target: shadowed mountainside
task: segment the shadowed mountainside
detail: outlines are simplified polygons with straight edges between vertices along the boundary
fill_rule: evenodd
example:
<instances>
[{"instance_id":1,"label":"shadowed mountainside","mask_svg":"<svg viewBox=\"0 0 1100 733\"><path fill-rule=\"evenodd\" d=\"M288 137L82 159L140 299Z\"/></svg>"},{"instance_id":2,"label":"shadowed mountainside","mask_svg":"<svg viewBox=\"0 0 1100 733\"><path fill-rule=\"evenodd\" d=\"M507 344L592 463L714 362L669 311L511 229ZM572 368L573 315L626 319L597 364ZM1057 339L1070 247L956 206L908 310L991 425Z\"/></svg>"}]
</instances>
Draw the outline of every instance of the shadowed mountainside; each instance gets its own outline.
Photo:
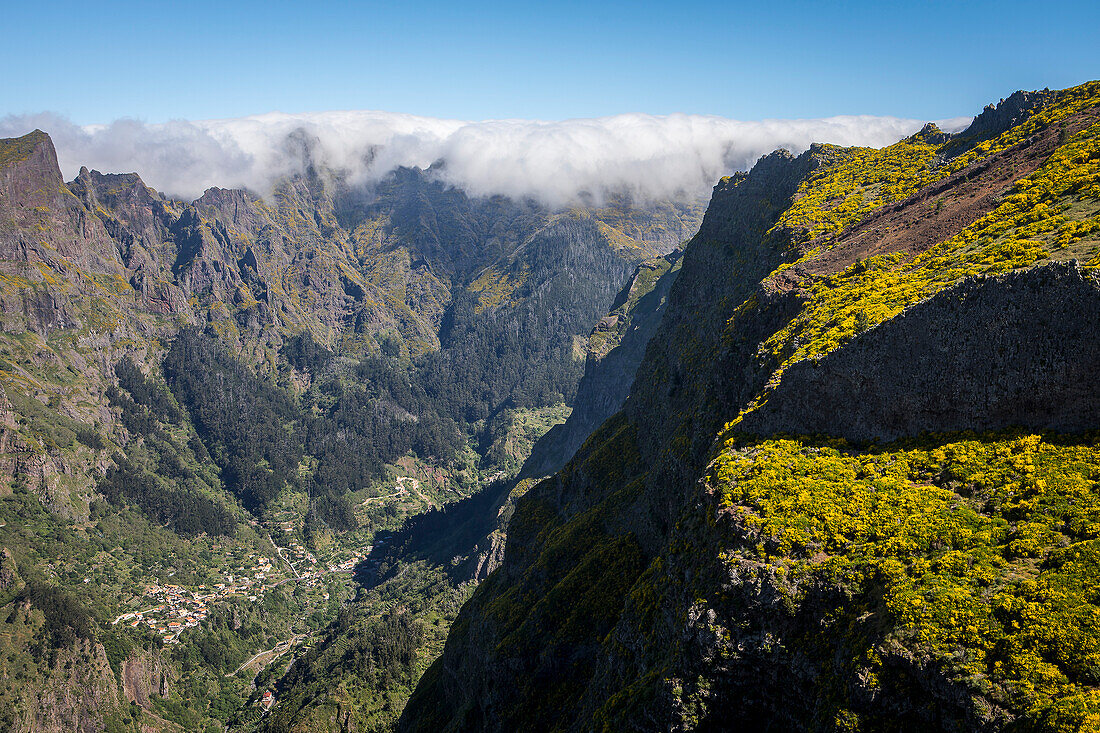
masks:
<instances>
[{"instance_id":1,"label":"shadowed mountainside","mask_svg":"<svg viewBox=\"0 0 1100 733\"><path fill-rule=\"evenodd\" d=\"M453 624L443 656L425 675L402 715L401 730L729 730L775 727L792 730L929 730L1084 729L1100 720L1094 660L1097 608L1087 589L1098 573L1095 476L1098 460L1093 433L972 432L915 436L884 445L849 444L840 437L909 436L915 431L995 428L1021 421L1035 429L1098 429L1091 380L1097 354L1090 342L1100 250L1100 83L1058 92L1014 96L956 137L931 127L882 151L816 146L798 158L779 153L718 184L699 233L688 245L664 315L622 411L603 424L563 469L517 501L502 566L479 587Z\"/></svg>"}]
</instances>

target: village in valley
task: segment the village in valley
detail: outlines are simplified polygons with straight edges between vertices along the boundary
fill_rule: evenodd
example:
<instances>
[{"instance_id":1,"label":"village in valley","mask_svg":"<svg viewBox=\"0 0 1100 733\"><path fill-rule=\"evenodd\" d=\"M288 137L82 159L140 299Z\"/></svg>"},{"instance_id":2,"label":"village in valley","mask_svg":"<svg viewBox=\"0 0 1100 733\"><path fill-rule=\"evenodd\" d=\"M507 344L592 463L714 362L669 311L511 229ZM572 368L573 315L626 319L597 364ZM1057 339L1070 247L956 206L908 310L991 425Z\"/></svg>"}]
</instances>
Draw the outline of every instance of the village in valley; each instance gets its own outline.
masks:
<instances>
[{"instance_id":1,"label":"village in valley","mask_svg":"<svg viewBox=\"0 0 1100 733\"><path fill-rule=\"evenodd\" d=\"M367 559L375 545L383 547L392 534L384 530L357 539L375 544L330 543L325 550L307 548L303 543L305 537L301 508L281 505L261 519L249 521L261 542L251 546L226 546L214 541L208 549L222 558L219 569L196 584L187 584L177 576L176 558L168 555L153 577L133 597L125 610L112 620L114 626L154 636L166 645L177 645L187 641L187 633L204 625L219 604L263 604L269 593L285 585L316 610L353 597L352 576ZM240 675L251 682L256 695L255 703L265 714L276 702L269 680L256 690L257 675L280 660L292 659L309 647L316 630L299 622L283 637L269 641L270 647L259 649L235 669L226 672L227 676ZM395 481L393 493L363 500L361 508L400 498L432 505L432 499L421 492L419 479L400 475Z\"/></svg>"},{"instance_id":2,"label":"village in valley","mask_svg":"<svg viewBox=\"0 0 1100 733\"><path fill-rule=\"evenodd\" d=\"M181 634L191 628L199 626L209 613L212 604L220 600L245 599L251 602L261 601L266 590L291 582L301 583L308 587L317 586L325 575L339 573L350 574L370 550L369 546L344 557L323 562L298 542L293 541L285 548L274 545L278 560L253 552L241 556L239 567L225 575L222 582L196 587L185 587L174 584L151 583L147 586L140 609L121 614L112 621L114 625L123 624L131 628L146 627L157 635L167 644L178 643Z\"/></svg>"}]
</instances>

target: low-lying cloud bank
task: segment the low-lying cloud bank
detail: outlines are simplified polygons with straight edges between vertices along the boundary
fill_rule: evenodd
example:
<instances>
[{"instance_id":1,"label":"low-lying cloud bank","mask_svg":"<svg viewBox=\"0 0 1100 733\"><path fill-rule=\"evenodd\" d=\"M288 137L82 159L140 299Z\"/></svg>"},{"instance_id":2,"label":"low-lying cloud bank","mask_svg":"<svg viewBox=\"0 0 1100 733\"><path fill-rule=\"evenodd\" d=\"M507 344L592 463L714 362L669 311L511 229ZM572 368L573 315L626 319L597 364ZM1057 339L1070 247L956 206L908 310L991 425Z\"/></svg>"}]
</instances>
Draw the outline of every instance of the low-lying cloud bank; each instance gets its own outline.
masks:
<instances>
[{"instance_id":1,"label":"low-lying cloud bank","mask_svg":"<svg viewBox=\"0 0 1100 733\"><path fill-rule=\"evenodd\" d=\"M521 120L470 122L370 111L300 114L273 113L236 119L149 124L123 119L104 125L77 126L63 117L49 113L0 118L0 138L21 135L37 127L52 135L64 175L71 179L83 164L103 172L138 172L147 184L170 195L193 198L211 186L242 187L265 194L279 177L304 169L306 157L346 172L355 181L370 183L399 166L427 167L442 161L437 175L471 193L532 197L551 205L566 204L587 193L599 198L603 192L627 190L644 199L703 198L720 176L748 168L760 156L782 146L799 153L813 142L876 146L887 145L919 129L924 121L878 116L843 116L820 119L741 121L713 116L624 114L609 117L548 122ZM971 118L941 121L944 129L962 129Z\"/></svg>"}]
</instances>

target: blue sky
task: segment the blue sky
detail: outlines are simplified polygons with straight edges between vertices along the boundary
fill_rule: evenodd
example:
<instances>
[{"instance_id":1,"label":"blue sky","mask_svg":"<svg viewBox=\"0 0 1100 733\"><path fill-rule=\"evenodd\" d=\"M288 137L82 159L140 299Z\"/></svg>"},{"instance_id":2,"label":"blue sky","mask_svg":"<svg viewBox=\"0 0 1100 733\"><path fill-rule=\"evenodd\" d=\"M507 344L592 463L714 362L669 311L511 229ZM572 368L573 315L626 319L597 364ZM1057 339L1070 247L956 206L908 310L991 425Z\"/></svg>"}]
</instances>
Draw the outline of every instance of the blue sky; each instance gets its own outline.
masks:
<instances>
[{"instance_id":1,"label":"blue sky","mask_svg":"<svg viewBox=\"0 0 1100 733\"><path fill-rule=\"evenodd\" d=\"M373 109L461 119L512 118L566 119L628 112L713 114L742 119L820 117L839 114L875 114L930 119L970 114L1018 88L1066 87L1100 76L1100 2L753 2L563 2L363 3L310 2L160 3L146 2L12 2L4 9L4 42L1 46L0 116L53 110L84 124L131 116L148 122L233 117L270 111L298 112L343 109Z\"/></svg>"}]
</instances>

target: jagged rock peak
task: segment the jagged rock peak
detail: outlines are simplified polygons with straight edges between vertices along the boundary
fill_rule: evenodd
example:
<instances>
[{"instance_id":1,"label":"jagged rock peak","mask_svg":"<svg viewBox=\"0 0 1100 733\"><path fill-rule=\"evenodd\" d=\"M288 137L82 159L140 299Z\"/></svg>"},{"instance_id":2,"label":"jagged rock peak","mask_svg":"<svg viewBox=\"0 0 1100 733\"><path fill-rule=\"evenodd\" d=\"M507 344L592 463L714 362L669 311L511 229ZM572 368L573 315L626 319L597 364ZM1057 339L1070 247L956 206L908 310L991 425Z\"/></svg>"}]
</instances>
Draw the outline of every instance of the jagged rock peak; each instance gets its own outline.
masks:
<instances>
[{"instance_id":1,"label":"jagged rock peak","mask_svg":"<svg viewBox=\"0 0 1100 733\"><path fill-rule=\"evenodd\" d=\"M922 141L929 144L939 144L945 142L949 137L948 133L943 132L934 122L928 122L923 126L921 130L914 134L911 139Z\"/></svg>"},{"instance_id":2,"label":"jagged rock peak","mask_svg":"<svg viewBox=\"0 0 1100 733\"><path fill-rule=\"evenodd\" d=\"M961 136L990 137L999 134L1021 122L1035 111L1054 99L1057 94L1047 89L1035 91L1018 90L995 105L988 104Z\"/></svg>"},{"instance_id":3,"label":"jagged rock peak","mask_svg":"<svg viewBox=\"0 0 1100 733\"><path fill-rule=\"evenodd\" d=\"M8 195L17 194L24 190L31 190L32 181L48 182L51 188L56 183L61 183L62 179L53 142L49 135L41 130L36 129L26 135L15 138L0 139L0 171L3 175L0 179L0 186L7 190Z\"/></svg>"},{"instance_id":4,"label":"jagged rock peak","mask_svg":"<svg viewBox=\"0 0 1100 733\"><path fill-rule=\"evenodd\" d=\"M733 221L757 210L758 205L767 201L776 202L785 201L795 190L799 182L817 166L819 159L826 149L823 145L812 147L798 156L781 148L761 157L747 174L739 174L721 179L715 187L698 235L703 240L720 240L724 238Z\"/></svg>"},{"instance_id":5,"label":"jagged rock peak","mask_svg":"<svg viewBox=\"0 0 1100 733\"><path fill-rule=\"evenodd\" d=\"M76 178L68 184L69 190L91 210L95 212L97 203L102 203L111 208L124 201L134 204L138 203L145 204L161 197L157 192L145 185L138 173L114 173L104 174L99 171L82 166Z\"/></svg>"},{"instance_id":6,"label":"jagged rock peak","mask_svg":"<svg viewBox=\"0 0 1100 733\"><path fill-rule=\"evenodd\" d=\"M56 167L56 153L51 139L48 134L38 128L21 137L0 139L0 168L24 161L36 155L43 155L52 159Z\"/></svg>"},{"instance_id":7,"label":"jagged rock peak","mask_svg":"<svg viewBox=\"0 0 1100 733\"><path fill-rule=\"evenodd\" d=\"M212 187L205 190L202 196L192 202L196 206L209 206L218 207L230 205L250 204L262 198L244 189Z\"/></svg>"}]
</instances>

